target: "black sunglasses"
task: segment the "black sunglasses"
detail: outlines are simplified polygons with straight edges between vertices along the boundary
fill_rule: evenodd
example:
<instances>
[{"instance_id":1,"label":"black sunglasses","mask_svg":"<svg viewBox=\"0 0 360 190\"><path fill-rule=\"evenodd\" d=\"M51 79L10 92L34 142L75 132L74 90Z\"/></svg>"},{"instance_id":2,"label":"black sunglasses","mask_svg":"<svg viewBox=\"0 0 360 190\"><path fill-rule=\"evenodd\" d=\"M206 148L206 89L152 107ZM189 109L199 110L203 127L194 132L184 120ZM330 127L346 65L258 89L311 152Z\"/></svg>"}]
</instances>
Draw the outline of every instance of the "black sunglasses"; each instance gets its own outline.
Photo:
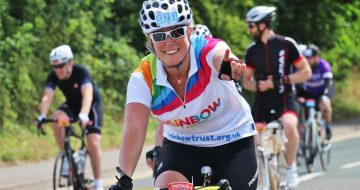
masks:
<instances>
[{"instance_id":1,"label":"black sunglasses","mask_svg":"<svg viewBox=\"0 0 360 190\"><path fill-rule=\"evenodd\" d=\"M256 24L254 23L248 23L248 28L252 28L256 26Z\"/></svg>"},{"instance_id":2,"label":"black sunglasses","mask_svg":"<svg viewBox=\"0 0 360 190\"><path fill-rule=\"evenodd\" d=\"M164 32L155 32L150 34L151 39L155 42L164 42L166 39L168 35L173 39L178 39L184 36L187 30L187 26L183 26L176 28L170 31Z\"/></svg>"},{"instance_id":3,"label":"black sunglasses","mask_svg":"<svg viewBox=\"0 0 360 190\"><path fill-rule=\"evenodd\" d=\"M55 70L56 69L60 69L64 68L67 64L68 63L60 63L62 64L52 65L53 70L54 69Z\"/></svg>"}]
</instances>

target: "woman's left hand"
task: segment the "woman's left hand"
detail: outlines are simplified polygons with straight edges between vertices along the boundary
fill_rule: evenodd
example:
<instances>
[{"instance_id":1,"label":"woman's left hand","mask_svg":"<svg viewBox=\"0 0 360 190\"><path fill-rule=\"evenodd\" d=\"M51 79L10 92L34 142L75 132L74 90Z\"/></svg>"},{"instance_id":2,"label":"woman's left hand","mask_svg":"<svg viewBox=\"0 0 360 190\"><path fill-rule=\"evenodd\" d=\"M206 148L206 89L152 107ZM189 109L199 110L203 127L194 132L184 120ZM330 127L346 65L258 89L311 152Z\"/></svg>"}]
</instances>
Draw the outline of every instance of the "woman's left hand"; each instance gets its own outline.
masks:
<instances>
[{"instance_id":1,"label":"woman's left hand","mask_svg":"<svg viewBox=\"0 0 360 190\"><path fill-rule=\"evenodd\" d=\"M228 48L225 52L224 58L219 72L219 78L222 80L240 80L240 79L246 68L246 64L241 60L234 58L229 58L230 56L230 51Z\"/></svg>"}]
</instances>

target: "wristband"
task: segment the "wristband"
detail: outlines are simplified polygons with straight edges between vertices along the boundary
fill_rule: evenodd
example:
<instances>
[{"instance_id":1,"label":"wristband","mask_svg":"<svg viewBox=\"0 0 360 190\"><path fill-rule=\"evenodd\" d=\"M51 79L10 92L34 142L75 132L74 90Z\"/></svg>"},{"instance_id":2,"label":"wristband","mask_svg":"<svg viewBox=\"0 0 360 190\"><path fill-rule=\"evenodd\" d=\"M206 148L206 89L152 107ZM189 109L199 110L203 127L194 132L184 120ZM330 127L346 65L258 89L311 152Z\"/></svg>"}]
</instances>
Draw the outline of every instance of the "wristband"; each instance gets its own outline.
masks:
<instances>
[{"instance_id":1,"label":"wristband","mask_svg":"<svg viewBox=\"0 0 360 190\"><path fill-rule=\"evenodd\" d=\"M79 116L79 118L82 122L87 123L89 122L89 118L87 114L83 113L79 113L78 118Z\"/></svg>"},{"instance_id":2,"label":"wristband","mask_svg":"<svg viewBox=\"0 0 360 190\"><path fill-rule=\"evenodd\" d=\"M38 116L37 119L39 121L41 121L46 118L45 115L42 114Z\"/></svg>"}]
</instances>

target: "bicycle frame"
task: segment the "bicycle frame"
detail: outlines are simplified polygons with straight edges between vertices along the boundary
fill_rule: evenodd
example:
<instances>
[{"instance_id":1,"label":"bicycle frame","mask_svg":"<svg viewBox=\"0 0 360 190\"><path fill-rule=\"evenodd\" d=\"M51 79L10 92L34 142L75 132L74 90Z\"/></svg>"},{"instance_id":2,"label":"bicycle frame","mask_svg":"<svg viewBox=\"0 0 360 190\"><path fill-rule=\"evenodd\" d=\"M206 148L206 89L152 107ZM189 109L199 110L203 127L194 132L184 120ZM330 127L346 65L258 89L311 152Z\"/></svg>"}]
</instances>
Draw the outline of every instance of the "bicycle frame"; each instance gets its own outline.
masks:
<instances>
[{"instance_id":1,"label":"bicycle frame","mask_svg":"<svg viewBox=\"0 0 360 190\"><path fill-rule=\"evenodd\" d=\"M316 103L314 99L306 99L303 105L304 105L306 111L305 115L306 120L304 124L305 124L304 132L303 137L303 153L307 170L309 173L313 172L316 168L316 164L315 160L320 154L320 160L323 170L326 170L326 166L329 161L325 164L324 157L325 152L329 151L323 149L324 135L323 137L324 131L324 121L322 117L322 114L320 110L316 110Z\"/></svg>"},{"instance_id":2,"label":"bicycle frame","mask_svg":"<svg viewBox=\"0 0 360 190\"><path fill-rule=\"evenodd\" d=\"M78 121L76 120L70 120L69 122L61 123L55 119L51 119L47 118L42 121L42 122L38 123L38 128L39 134L46 134L42 128L42 124L49 123L58 123L62 128L63 126L65 131L64 144L64 148L58 155L56 159L54 169L54 173L53 186L54 190L62 186L60 183L60 176L57 180L57 164L60 160L60 167L62 167L65 158L67 159L69 166L70 172L68 177L68 181L69 185L73 185L73 190L80 190L87 189L86 184L92 180L85 179L84 170L79 170L78 162L75 157L75 155L78 152L74 150L71 145L71 137L75 137L76 139L80 140L80 146L79 150L87 151L85 140L85 130L79 125L81 129L81 136L76 133L72 124ZM79 166L83 168L86 166ZM84 160L86 160L86 154ZM81 163L84 164L86 163Z\"/></svg>"},{"instance_id":3,"label":"bicycle frame","mask_svg":"<svg viewBox=\"0 0 360 190\"><path fill-rule=\"evenodd\" d=\"M259 138L259 145L257 149L259 165L260 170L264 170L259 172L259 180L258 189L270 189L275 190L280 189L287 186L285 178L285 167L287 166L285 152L285 143L288 141L283 130L283 127L280 120L276 120L265 125L260 127L261 128L258 132ZM257 129L259 129L259 125L257 125Z\"/></svg>"},{"instance_id":4,"label":"bicycle frame","mask_svg":"<svg viewBox=\"0 0 360 190\"><path fill-rule=\"evenodd\" d=\"M204 166L201 168L201 172L203 176L203 186L194 186L192 183L188 182L177 182L169 183L167 188L154 188L154 190L230 190L232 189L230 185L228 180L224 179L221 179L218 183L217 185L210 185L211 180L212 170L210 166Z\"/></svg>"}]
</instances>

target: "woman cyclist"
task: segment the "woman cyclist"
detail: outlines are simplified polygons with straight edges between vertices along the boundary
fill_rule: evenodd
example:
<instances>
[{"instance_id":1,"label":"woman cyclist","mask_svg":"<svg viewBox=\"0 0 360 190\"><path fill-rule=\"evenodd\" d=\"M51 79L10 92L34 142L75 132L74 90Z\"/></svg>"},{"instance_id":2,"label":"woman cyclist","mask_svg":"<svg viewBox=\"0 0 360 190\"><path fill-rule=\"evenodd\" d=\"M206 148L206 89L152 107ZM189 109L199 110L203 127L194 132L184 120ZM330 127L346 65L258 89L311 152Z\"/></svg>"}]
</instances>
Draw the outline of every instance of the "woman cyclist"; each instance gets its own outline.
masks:
<instances>
[{"instance_id":1,"label":"woman cyclist","mask_svg":"<svg viewBox=\"0 0 360 190\"><path fill-rule=\"evenodd\" d=\"M194 185L202 185L201 167L207 165L213 168L212 182L216 182L224 178L228 180L233 189L256 189L257 179L257 165L253 137L256 133L249 105L237 91L234 82L229 79L239 80L246 66L241 62L230 52L229 47L224 41L203 35L197 36L191 36L193 19L192 12L187 0L147 0L143 4L140 14L141 29L148 39L147 46L152 53L143 58L138 68L131 75L127 90L127 101L125 109L123 139L120 150L119 167L120 178L110 189L117 190L132 189L132 176L141 153L145 138L150 112L164 127L164 138L162 147L159 154L159 165L156 169L155 188L166 188L171 182L194 182ZM224 71L225 66L231 67Z\"/></svg>"},{"instance_id":2,"label":"woman cyclist","mask_svg":"<svg viewBox=\"0 0 360 190\"><path fill-rule=\"evenodd\" d=\"M155 143L155 147L151 150L146 153L146 162L149 168L150 167L152 170L154 165L153 161L153 157L154 151L158 151L161 147L163 139L162 132L163 134L163 124L161 123L160 122L156 128ZM200 24L197 24L193 25L192 35L199 36L203 35L207 35L210 37L212 37L212 35L210 31L206 25Z\"/></svg>"}]
</instances>

